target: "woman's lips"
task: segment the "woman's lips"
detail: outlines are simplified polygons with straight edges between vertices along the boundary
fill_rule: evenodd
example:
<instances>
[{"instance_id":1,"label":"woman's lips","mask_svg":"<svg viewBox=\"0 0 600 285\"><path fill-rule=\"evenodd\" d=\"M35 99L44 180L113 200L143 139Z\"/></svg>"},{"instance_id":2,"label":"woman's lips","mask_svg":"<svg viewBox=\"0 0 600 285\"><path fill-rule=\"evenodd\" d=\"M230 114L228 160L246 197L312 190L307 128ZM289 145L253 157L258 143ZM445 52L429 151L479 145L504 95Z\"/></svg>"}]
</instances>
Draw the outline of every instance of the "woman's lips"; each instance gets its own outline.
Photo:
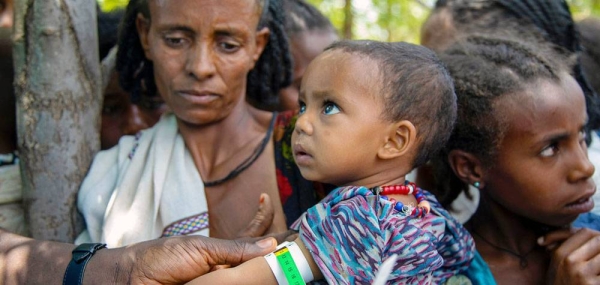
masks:
<instances>
[{"instance_id":1,"label":"woman's lips","mask_svg":"<svg viewBox=\"0 0 600 285\"><path fill-rule=\"evenodd\" d=\"M184 91L179 91L178 94L183 97L187 100L193 103L198 104L207 104L217 99L219 96L214 93L206 91L196 92L198 91L188 90L182 90Z\"/></svg>"}]
</instances>

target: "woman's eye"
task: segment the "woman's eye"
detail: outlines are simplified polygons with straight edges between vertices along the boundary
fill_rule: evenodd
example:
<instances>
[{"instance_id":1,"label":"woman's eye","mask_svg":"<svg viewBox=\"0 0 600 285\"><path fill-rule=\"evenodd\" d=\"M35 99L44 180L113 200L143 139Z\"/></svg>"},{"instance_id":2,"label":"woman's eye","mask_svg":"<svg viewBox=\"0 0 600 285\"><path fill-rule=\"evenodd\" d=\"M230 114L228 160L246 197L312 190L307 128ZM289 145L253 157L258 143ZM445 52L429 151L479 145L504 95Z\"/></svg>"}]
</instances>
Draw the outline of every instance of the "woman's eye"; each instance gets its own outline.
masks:
<instances>
[{"instance_id":1,"label":"woman's eye","mask_svg":"<svg viewBox=\"0 0 600 285\"><path fill-rule=\"evenodd\" d=\"M228 42L222 42L218 44L223 51L230 53L237 51L239 49L239 45Z\"/></svg>"},{"instance_id":2,"label":"woman's eye","mask_svg":"<svg viewBox=\"0 0 600 285\"><path fill-rule=\"evenodd\" d=\"M301 114L305 113L306 109L306 105L303 103L305 102L299 101L299 106L300 106L299 110L299 114Z\"/></svg>"},{"instance_id":3,"label":"woman's eye","mask_svg":"<svg viewBox=\"0 0 600 285\"><path fill-rule=\"evenodd\" d=\"M184 39L180 37L165 37L164 40L167 45L171 47L177 47L181 46L184 42Z\"/></svg>"},{"instance_id":4,"label":"woman's eye","mask_svg":"<svg viewBox=\"0 0 600 285\"><path fill-rule=\"evenodd\" d=\"M558 145L555 143L552 144L544 148L540 153L541 156L544 157L551 157L555 155L558 151Z\"/></svg>"},{"instance_id":5,"label":"woman's eye","mask_svg":"<svg viewBox=\"0 0 600 285\"><path fill-rule=\"evenodd\" d=\"M324 104L323 113L327 115L331 115L339 113L340 111L338 107L335 103L329 102L327 102Z\"/></svg>"}]
</instances>

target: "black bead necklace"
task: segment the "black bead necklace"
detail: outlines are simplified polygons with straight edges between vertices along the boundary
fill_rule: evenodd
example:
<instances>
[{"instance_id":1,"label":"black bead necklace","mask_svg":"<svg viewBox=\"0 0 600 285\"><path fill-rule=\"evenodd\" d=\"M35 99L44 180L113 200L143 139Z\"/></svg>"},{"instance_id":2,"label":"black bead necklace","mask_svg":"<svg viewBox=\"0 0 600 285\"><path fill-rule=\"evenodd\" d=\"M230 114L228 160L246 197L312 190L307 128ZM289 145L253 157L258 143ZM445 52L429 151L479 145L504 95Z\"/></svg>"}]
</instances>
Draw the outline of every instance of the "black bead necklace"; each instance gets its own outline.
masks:
<instances>
[{"instance_id":1,"label":"black bead necklace","mask_svg":"<svg viewBox=\"0 0 600 285\"><path fill-rule=\"evenodd\" d=\"M260 144L254 150L252 154L248 157L239 165L223 178L216 180L204 182L204 187L211 187L219 185L224 183L236 177L254 163L266 147L271 138L277 116L277 113L275 112L271 120L268 131Z\"/></svg>"},{"instance_id":2,"label":"black bead necklace","mask_svg":"<svg viewBox=\"0 0 600 285\"><path fill-rule=\"evenodd\" d=\"M521 254L517 252L511 250L494 244L486 239L480 234L477 231L473 230L471 232L477 236L483 241L497 250L505 252L519 259L519 264L522 270L528 266L527 256L530 254L538 247L537 244L533 246L530 250L523 254Z\"/></svg>"}]
</instances>

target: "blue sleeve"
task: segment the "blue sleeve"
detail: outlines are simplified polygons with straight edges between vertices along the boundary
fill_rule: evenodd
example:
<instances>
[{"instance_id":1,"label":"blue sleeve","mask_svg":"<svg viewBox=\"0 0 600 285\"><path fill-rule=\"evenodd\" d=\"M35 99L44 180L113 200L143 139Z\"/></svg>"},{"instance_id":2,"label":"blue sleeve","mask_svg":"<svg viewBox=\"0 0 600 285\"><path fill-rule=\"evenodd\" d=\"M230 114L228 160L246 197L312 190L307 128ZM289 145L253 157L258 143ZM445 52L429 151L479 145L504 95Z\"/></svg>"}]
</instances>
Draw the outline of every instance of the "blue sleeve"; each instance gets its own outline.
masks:
<instances>
[{"instance_id":1,"label":"blue sleeve","mask_svg":"<svg viewBox=\"0 0 600 285\"><path fill-rule=\"evenodd\" d=\"M581 214L575 222L573 222L573 226L576 227L583 228L587 228L600 231L600 216L596 214L589 212L587 213Z\"/></svg>"}]
</instances>

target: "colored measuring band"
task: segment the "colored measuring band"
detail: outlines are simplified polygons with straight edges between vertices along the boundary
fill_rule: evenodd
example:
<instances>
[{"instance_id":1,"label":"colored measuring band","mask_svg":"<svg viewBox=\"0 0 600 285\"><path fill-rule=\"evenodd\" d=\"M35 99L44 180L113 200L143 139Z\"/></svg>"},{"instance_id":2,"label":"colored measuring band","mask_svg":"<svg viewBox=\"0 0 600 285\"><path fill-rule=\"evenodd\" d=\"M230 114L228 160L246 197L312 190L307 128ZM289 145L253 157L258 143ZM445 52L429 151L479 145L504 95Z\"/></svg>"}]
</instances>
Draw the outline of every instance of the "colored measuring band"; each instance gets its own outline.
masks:
<instances>
[{"instance_id":1,"label":"colored measuring band","mask_svg":"<svg viewBox=\"0 0 600 285\"><path fill-rule=\"evenodd\" d=\"M300 272L288 248L284 247L274 252L275 256L283 271L286 279L290 285L306 285Z\"/></svg>"}]
</instances>

